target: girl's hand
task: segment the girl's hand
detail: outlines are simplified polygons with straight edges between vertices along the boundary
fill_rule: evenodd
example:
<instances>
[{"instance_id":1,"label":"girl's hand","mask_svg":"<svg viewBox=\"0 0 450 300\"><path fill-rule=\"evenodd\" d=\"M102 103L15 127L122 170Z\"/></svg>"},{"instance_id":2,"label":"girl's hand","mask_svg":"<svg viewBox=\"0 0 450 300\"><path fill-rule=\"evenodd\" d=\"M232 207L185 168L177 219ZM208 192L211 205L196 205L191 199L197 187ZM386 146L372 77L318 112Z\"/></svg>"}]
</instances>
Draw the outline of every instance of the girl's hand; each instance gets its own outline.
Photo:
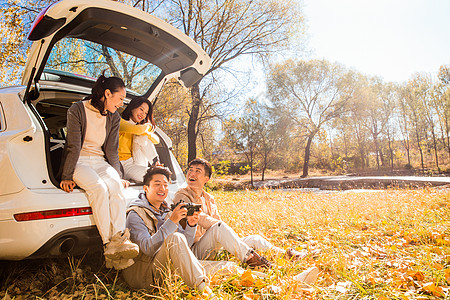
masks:
<instances>
[{"instance_id":1,"label":"girl's hand","mask_svg":"<svg viewBox=\"0 0 450 300\"><path fill-rule=\"evenodd\" d=\"M73 190L76 185L76 183L72 180L62 180L60 183L60 185L61 189L68 193L73 191Z\"/></svg>"},{"instance_id":2,"label":"girl's hand","mask_svg":"<svg viewBox=\"0 0 450 300\"><path fill-rule=\"evenodd\" d=\"M124 179L120 180L122 181L122 184L124 188L128 188L130 186L130 182L126 180L122 180Z\"/></svg>"}]
</instances>

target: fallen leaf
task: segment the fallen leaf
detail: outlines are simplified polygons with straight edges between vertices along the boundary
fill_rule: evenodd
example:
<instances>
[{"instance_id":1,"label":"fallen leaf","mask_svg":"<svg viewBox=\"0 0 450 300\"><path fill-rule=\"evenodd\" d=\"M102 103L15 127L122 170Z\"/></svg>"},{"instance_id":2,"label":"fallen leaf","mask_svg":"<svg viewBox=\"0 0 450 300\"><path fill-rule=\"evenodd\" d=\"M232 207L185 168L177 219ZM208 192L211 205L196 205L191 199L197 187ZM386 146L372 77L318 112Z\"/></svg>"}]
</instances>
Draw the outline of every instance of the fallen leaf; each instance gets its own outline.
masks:
<instances>
[{"instance_id":1,"label":"fallen leaf","mask_svg":"<svg viewBox=\"0 0 450 300\"><path fill-rule=\"evenodd\" d=\"M443 291L441 287L435 285L433 282L428 282L430 283L425 283L422 287L423 290L427 292L431 293L435 296L441 296L443 295Z\"/></svg>"},{"instance_id":2,"label":"fallen leaf","mask_svg":"<svg viewBox=\"0 0 450 300\"><path fill-rule=\"evenodd\" d=\"M240 282L241 286L248 287L252 287L254 284L255 280L250 269L248 269L241 275L241 279Z\"/></svg>"},{"instance_id":3,"label":"fallen leaf","mask_svg":"<svg viewBox=\"0 0 450 300\"><path fill-rule=\"evenodd\" d=\"M273 285L269 285L268 288L270 292L274 294L277 294L281 293L282 289L281 287Z\"/></svg>"},{"instance_id":4,"label":"fallen leaf","mask_svg":"<svg viewBox=\"0 0 450 300\"><path fill-rule=\"evenodd\" d=\"M335 290L342 293L346 293L350 287L352 283L348 281L346 282L338 282L336 285Z\"/></svg>"},{"instance_id":5,"label":"fallen leaf","mask_svg":"<svg viewBox=\"0 0 450 300\"><path fill-rule=\"evenodd\" d=\"M406 273L414 279L419 281L423 281L424 280L424 276L422 272L418 271L409 271Z\"/></svg>"},{"instance_id":6,"label":"fallen leaf","mask_svg":"<svg viewBox=\"0 0 450 300\"><path fill-rule=\"evenodd\" d=\"M446 281L450 284L450 269L445 269L444 272Z\"/></svg>"}]
</instances>

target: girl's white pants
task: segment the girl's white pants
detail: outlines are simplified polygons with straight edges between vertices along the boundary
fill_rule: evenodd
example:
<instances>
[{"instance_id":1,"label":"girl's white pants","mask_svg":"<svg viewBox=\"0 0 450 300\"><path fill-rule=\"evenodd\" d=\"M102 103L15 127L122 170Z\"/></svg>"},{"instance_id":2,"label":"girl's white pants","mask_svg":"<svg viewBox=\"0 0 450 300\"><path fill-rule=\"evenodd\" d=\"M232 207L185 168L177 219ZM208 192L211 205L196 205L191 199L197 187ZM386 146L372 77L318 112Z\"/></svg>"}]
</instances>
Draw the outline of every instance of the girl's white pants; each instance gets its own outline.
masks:
<instances>
[{"instance_id":1,"label":"girl's white pants","mask_svg":"<svg viewBox=\"0 0 450 300\"><path fill-rule=\"evenodd\" d=\"M143 178L146 173L148 169L149 162L153 164L153 159L158 156L155 146L152 142L147 136L143 135L134 135L133 140L132 157L126 160L121 162L124 169L124 178L128 180L132 180L136 182L142 182Z\"/></svg>"}]
</instances>

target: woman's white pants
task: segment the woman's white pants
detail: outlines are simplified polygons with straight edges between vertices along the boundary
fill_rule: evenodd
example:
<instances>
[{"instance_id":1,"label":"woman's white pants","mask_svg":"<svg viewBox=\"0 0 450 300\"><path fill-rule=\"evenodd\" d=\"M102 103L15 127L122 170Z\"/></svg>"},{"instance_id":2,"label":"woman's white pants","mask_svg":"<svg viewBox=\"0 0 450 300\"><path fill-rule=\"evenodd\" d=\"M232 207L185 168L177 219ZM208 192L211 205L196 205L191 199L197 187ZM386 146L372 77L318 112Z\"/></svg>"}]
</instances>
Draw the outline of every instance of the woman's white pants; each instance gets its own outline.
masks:
<instances>
[{"instance_id":1,"label":"woman's white pants","mask_svg":"<svg viewBox=\"0 0 450 300\"><path fill-rule=\"evenodd\" d=\"M91 208L93 212L93 217L103 242L105 244L109 242L114 234L118 232L124 231L126 218L126 202L123 187L120 176L117 172L103 157L95 156L80 156L74 171L73 179L79 187L86 191Z\"/></svg>"}]
</instances>

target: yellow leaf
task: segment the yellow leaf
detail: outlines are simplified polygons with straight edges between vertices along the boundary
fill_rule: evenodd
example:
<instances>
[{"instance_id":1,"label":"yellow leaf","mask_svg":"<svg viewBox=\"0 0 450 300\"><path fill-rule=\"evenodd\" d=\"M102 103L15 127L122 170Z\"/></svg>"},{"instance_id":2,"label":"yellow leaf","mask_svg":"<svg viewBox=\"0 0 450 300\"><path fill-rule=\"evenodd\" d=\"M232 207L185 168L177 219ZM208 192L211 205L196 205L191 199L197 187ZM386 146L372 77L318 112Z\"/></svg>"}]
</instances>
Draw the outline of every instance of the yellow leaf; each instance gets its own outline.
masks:
<instances>
[{"instance_id":1,"label":"yellow leaf","mask_svg":"<svg viewBox=\"0 0 450 300\"><path fill-rule=\"evenodd\" d=\"M418 271L409 271L406 273L414 279L419 281L423 281L424 280L424 276L422 272Z\"/></svg>"},{"instance_id":2,"label":"yellow leaf","mask_svg":"<svg viewBox=\"0 0 450 300\"><path fill-rule=\"evenodd\" d=\"M450 284L450 269L445 269L444 272L446 281Z\"/></svg>"},{"instance_id":3,"label":"yellow leaf","mask_svg":"<svg viewBox=\"0 0 450 300\"><path fill-rule=\"evenodd\" d=\"M435 290L435 286L433 282L427 282L429 283L425 283L422 287L423 290L426 291L430 292L434 290Z\"/></svg>"},{"instance_id":4,"label":"yellow leaf","mask_svg":"<svg viewBox=\"0 0 450 300\"><path fill-rule=\"evenodd\" d=\"M435 263L434 266L435 269L439 270L443 270L443 265L438 263Z\"/></svg>"},{"instance_id":5,"label":"yellow leaf","mask_svg":"<svg viewBox=\"0 0 450 300\"><path fill-rule=\"evenodd\" d=\"M423 290L427 292L431 293L435 296L441 296L443 295L443 291L441 287L437 286L432 282L431 282L424 284L422 287Z\"/></svg>"},{"instance_id":6,"label":"yellow leaf","mask_svg":"<svg viewBox=\"0 0 450 300\"><path fill-rule=\"evenodd\" d=\"M388 300L390 299L384 296L380 296L380 298L379 296L377 300Z\"/></svg>"},{"instance_id":7,"label":"yellow leaf","mask_svg":"<svg viewBox=\"0 0 450 300\"><path fill-rule=\"evenodd\" d=\"M250 269L248 269L241 275L241 279L240 282L241 286L249 287L253 286L254 282L255 282L254 278Z\"/></svg>"}]
</instances>

